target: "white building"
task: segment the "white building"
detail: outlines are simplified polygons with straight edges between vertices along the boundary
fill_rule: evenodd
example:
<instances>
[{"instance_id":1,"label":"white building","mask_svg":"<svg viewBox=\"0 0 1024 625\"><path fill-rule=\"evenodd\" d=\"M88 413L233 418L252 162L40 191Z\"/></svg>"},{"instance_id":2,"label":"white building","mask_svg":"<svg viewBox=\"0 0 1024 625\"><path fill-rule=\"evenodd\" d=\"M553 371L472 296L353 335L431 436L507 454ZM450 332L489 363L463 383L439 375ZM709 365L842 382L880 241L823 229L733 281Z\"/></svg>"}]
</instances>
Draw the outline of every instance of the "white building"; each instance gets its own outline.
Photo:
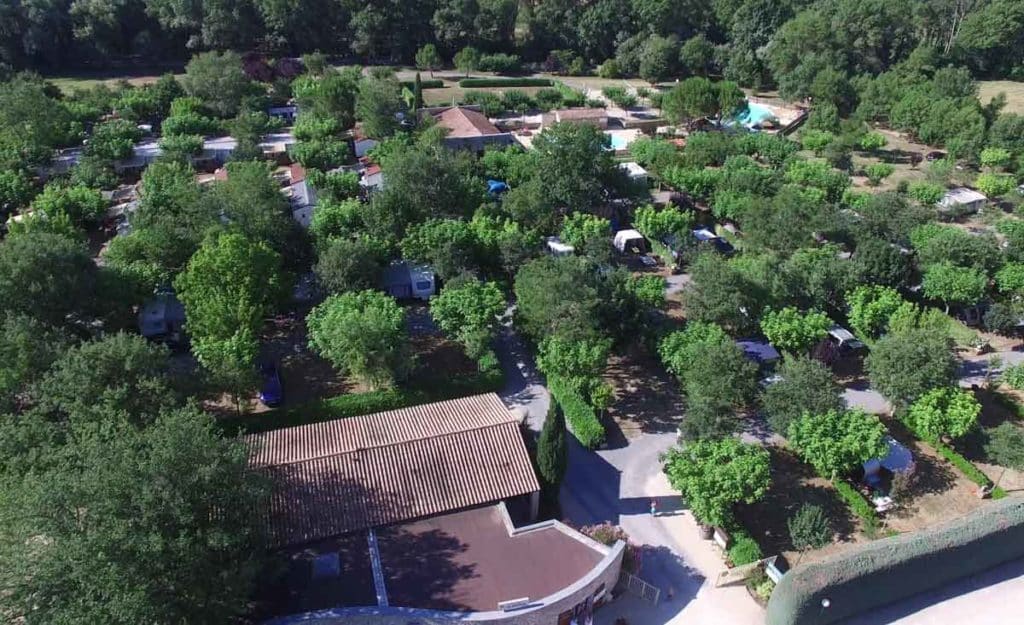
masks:
<instances>
[{"instance_id":1,"label":"white building","mask_svg":"<svg viewBox=\"0 0 1024 625\"><path fill-rule=\"evenodd\" d=\"M974 190L964 187L959 187L947 191L943 198L938 202L938 207L940 211L954 214L969 214L978 212L984 207L988 200L986 196Z\"/></svg>"}]
</instances>

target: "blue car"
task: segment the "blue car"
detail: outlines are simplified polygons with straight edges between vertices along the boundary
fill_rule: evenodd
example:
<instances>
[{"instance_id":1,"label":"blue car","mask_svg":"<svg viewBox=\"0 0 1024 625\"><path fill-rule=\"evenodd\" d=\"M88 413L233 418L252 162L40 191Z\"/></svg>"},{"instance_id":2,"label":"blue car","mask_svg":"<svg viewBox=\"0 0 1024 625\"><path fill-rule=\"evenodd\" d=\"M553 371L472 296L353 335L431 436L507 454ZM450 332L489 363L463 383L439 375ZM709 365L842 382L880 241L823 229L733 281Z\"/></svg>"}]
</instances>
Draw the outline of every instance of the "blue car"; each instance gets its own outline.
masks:
<instances>
[{"instance_id":1,"label":"blue car","mask_svg":"<svg viewBox=\"0 0 1024 625\"><path fill-rule=\"evenodd\" d=\"M283 397L282 385L280 377L277 367L274 363L266 363L261 366L262 386L259 394L259 398L262 403L269 407L279 406L282 401Z\"/></svg>"}]
</instances>

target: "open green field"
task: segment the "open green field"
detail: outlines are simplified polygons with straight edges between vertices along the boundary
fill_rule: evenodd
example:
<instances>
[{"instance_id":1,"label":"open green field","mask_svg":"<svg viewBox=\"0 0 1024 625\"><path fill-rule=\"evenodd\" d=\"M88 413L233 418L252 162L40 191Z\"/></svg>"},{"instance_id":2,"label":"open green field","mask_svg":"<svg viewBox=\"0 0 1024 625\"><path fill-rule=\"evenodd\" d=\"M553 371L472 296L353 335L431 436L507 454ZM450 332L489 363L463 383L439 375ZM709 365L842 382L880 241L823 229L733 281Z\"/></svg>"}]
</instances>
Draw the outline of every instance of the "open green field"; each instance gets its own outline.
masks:
<instances>
[{"instance_id":1,"label":"open green field","mask_svg":"<svg viewBox=\"0 0 1024 625\"><path fill-rule=\"evenodd\" d=\"M1024 82L1006 81L979 81L979 98L984 105L1001 92L1006 94L1007 100L1005 111L1020 114L1024 114Z\"/></svg>"},{"instance_id":2,"label":"open green field","mask_svg":"<svg viewBox=\"0 0 1024 625\"><path fill-rule=\"evenodd\" d=\"M162 74L153 72L112 72L108 73L93 73L68 76L46 76L45 78L59 88L67 95L77 90L83 90L92 88L101 84L111 86L122 80L134 85L143 85L155 82ZM175 75L180 76L180 72Z\"/></svg>"}]
</instances>

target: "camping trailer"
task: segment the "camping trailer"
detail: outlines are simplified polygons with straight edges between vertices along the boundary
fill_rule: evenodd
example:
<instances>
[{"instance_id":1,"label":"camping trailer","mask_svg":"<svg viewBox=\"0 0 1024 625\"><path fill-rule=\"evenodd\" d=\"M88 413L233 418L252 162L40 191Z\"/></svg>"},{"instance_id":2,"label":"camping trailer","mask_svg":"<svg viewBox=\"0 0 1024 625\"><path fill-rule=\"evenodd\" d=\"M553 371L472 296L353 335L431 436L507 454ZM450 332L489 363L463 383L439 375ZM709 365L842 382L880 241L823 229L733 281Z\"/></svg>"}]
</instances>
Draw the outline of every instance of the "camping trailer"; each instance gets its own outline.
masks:
<instances>
[{"instance_id":1,"label":"camping trailer","mask_svg":"<svg viewBox=\"0 0 1024 625\"><path fill-rule=\"evenodd\" d=\"M643 253L647 251L647 242L645 237L638 231L634 229L629 229L625 230L621 230L615 233L613 242L616 249L621 253L635 252L636 253Z\"/></svg>"},{"instance_id":2,"label":"camping trailer","mask_svg":"<svg viewBox=\"0 0 1024 625\"><path fill-rule=\"evenodd\" d=\"M415 265L402 261L396 261L384 270L380 283L380 288L397 299L417 299L427 301L436 291L436 283L434 271L428 265Z\"/></svg>"}]
</instances>

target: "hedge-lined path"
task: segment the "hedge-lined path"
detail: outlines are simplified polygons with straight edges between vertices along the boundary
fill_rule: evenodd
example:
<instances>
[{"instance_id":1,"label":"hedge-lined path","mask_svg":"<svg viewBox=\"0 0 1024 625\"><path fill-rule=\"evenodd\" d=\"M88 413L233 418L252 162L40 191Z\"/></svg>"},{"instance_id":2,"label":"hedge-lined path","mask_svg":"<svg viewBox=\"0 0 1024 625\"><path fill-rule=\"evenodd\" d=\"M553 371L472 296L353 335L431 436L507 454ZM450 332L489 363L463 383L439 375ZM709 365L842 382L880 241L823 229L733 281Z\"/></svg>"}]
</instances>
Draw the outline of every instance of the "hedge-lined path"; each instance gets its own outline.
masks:
<instances>
[{"instance_id":1,"label":"hedge-lined path","mask_svg":"<svg viewBox=\"0 0 1024 625\"><path fill-rule=\"evenodd\" d=\"M679 494L673 490L662 472L658 456L676 442L675 432L650 432L630 438L627 445L595 452L585 449L570 436L569 465L561 493L563 519L577 526L608 521L622 526L643 550L641 577L662 589L664 598L657 607L628 594L595 613L597 625L611 625L619 615L625 617L631 625L661 625L671 622L688 625L753 625L763 622L763 611L742 586L714 588L713 581L725 566L714 544L700 539L693 516L681 509ZM496 352L506 377L506 386L500 394L507 407L525 412L530 429L540 432L547 413L550 397L524 340L510 326L504 326L496 343ZM657 501L661 515L652 518L648 509L653 498ZM673 598L666 597L671 587Z\"/></svg>"},{"instance_id":2,"label":"hedge-lined path","mask_svg":"<svg viewBox=\"0 0 1024 625\"><path fill-rule=\"evenodd\" d=\"M622 526L634 542L642 546L641 578L662 589L662 601L656 606L627 594L594 614L597 625L612 625L618 617L625 617L631 625L660 625L671 622L681 625L751 625L763 622L764 613L742 585L714 588L714 581L725 566L716 546L700 538L693 516L682 507L678 492L673 490L662 472L658 456L676 442L675 433L646 433L629 440L628 446L591 452L571 441L569 467L561 494L563 517L575 526L610 521ZM658 503L659 516L649 515L652 498Z\"/></svg>"}]
</instances>

